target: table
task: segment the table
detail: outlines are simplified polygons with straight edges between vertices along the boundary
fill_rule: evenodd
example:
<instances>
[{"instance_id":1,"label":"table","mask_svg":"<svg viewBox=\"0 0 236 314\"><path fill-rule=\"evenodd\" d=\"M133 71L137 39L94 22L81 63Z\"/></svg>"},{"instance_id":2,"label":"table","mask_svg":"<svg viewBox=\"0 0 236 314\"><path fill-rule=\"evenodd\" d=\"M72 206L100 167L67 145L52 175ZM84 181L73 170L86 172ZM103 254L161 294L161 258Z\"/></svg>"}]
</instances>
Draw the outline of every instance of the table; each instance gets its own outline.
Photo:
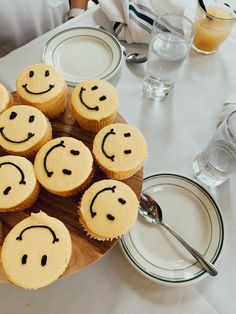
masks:
<instances>
[{"instance_id":1,"label":"table","mask_svg":"<svg viewBox=\"0 0 236 314\"><path fill-rule=\"evenodd\" d=\"M160 285L144 277L135 270L123 255L118 245L107 254L104 258L77 274L58 281L47 287L36 291L27 291L17 287L4 285L0 286L1 304L1 314L16 313L21 314L55 313L59 314L90 313L128 314L133 313L169 313L190 314L201 313L211 314L220 313L230 314L236 312L235 290L236 274L236 213L235 209L236 199L236 176L232 175L229 181L217 188L210 190L220 207L224 217L226 237L220 260L218 264L219 275L215 278L209 277L193 285L185 287L169 287ZM174 93L163 101L151 101L142 96L142 83L145 66L128 65L123 61L121 71L110 81L117 86L120 97L119 111L129 123L138 127L144 134L149 147L148 158L144 167L144 175L165 172L171 172L184 175L193 178L192 171L192 161L194 157L207 143L214 131L217 123L217 115L229 94L235 91L236 81L236 61L235 57L236 41L230 37L215 55L203 56L191 51L179 75L175 88ZM111 29L110 23L99 7L89 10L83 15L36 39L27 45L16 50L0 60L0 81L11 91L15 91L15 80L19 72L24 66L41 61L42 50L48 38L58 31L67 27L103 25L106 29ZM148 48L144 45L131 45L127 48L145 53Z\"/></svg>"}]
</instances>

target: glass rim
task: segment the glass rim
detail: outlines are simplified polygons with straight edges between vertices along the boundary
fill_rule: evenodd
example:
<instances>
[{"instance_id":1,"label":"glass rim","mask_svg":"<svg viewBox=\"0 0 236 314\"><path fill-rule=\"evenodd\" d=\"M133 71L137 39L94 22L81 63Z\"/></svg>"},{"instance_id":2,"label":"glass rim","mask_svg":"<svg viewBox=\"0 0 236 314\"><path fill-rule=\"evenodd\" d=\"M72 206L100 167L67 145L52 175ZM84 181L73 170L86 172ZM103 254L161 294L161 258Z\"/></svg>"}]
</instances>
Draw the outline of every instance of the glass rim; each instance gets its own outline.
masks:
<instances>
[{"instance_id":1,"label":"glass rim","mask_svg":"<svg viewBox=\"0 0 236 314\"><path fill-rule=\"evenodd\" d=\"M236 110L233 110L226 119L227 126L229 123L230 118L231 120L232 114L233 116L236 112Z\"/></svg>"},{"instance_id":2,"label":"glass rim","mask_svg":"<svg viewBox=\"0 0 236 314\"><path fill-rule=\"evenodd\" d=\"M167 13L157 16L153 24L153 26L159 21L163 20L164 17L168 17L169 16L181 18L189 23L189 27L190 26L192 30L191 31L191 36L187 39L185 41L184 37L182 37L183 41L188 42L186 43L191 43L195 34L196 29L195 26L194 22L191 19L184 15L180 13ZM168 40L162 39L164 41L168 42ZM180 35L179 33L178 35ZM158 34L157 35L158 37Z\"/></svg>"},{"instance_id":3,"label":"glass rim","mask_svg":"<svg viewBox=\"0 0 236 314\"><path fill-rule=\"evenodd\" d=\"M188 17L180 13L167 13L160 15L156 17L155 22L158 20L160 20L164 17L169 16L173 16L185 19L186 20L189 22L190 22L191 25L194 26L194 22Z\"/></svg>"},{"instance_id":4,"label":"glass rim","mask_svg":"<svg viewBox=\"0 0 236 314\"><path fill-rule=\"evenodd\" d=\"M217 20L222 21L226 21L230 22L231 20L231 22L236 21L236 16L231 18L223 18L217 17L213 15L210 14L204 10L201 6L199 2L199 0L198 1L198 7L207 17Z\"/></svg>"},{"instance_id":5,"label":"glass rim","mask_svg":"<svg viewBox=\"0 0 236 314\"><path fill-rule=\"evenodd\" d=\"M227 130L227 131L231 137L234 141L235 143L236 141L236 134L233 134L229 125L230 120L232 116L236 114L236 110L232 111L226 119L225 122L225 127Z\"/></svg>"}]
</instances>

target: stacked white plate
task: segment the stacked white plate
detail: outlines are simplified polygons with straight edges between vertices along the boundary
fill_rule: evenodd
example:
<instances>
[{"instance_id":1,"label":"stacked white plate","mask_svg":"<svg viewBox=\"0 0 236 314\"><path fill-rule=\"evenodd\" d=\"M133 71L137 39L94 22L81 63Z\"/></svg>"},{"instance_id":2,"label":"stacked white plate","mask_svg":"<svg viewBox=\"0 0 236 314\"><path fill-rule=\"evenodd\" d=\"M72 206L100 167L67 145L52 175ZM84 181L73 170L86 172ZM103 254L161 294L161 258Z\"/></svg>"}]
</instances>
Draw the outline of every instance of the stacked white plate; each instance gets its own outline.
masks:
<instances>
[{"instance_id":1,"label":"stacked white plate","mask_svg":"<svg viewBox=\"0 0 236 314\"><path fill-rule=\"evenodd\" d=\"M120 67L122 59L122 49L120 44L116 38L111 34L103 29L90 27L78 27L65 30L55 35L46 43L43 54L43 62L53 65L60 69L68 85L73 86L86 79L101 79L108 80L117 72Z\"/></svg>"},{"instance_id":2,"label":"stacked white plate","mask_svg":"<svg viewBox=\"0 0 236 314\"><path fill-rule=\"evenodd\" d=\"M210 194L202 186L188 178L179 175L171 174L161 174L148 177L144 179L143 192L149 195L155 199L163 210L163 220L172 227L186 240L209 260L214 264L217 262L222 249L224 238L224 229L222 216L219 208ZM208 274L187 250L166 230L160 225L151 224L144 221L143 217L139 216L136 223L129 233L123 236L120 242L122 249L129 260L141 273L163 284L178 285L192 284L207 276Z\"/></svg>"}]
</instances>

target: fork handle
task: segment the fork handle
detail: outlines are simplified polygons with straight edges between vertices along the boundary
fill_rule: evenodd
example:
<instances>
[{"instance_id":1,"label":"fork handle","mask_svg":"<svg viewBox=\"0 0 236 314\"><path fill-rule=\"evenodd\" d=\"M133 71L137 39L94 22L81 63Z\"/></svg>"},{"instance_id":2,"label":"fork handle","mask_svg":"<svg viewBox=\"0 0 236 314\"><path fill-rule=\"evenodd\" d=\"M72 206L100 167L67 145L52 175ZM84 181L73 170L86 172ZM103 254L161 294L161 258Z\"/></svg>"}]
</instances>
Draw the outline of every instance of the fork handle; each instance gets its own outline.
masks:
<instances>
[{"instance_id":1,"label":"fork handle","mask_svg":"<svg viewBox=\"0 0 236 314\"><path fill-rule=\"evenodd\" d=\"M210 275L215 276L219 273L218 272L212 263L206 259L203 255L196 250L185 240L174 230L168 225L163 222L161 222L161 225L171 233L179 242L183 244L183 245L196 259Z\"/></svg>"}]
</instances>

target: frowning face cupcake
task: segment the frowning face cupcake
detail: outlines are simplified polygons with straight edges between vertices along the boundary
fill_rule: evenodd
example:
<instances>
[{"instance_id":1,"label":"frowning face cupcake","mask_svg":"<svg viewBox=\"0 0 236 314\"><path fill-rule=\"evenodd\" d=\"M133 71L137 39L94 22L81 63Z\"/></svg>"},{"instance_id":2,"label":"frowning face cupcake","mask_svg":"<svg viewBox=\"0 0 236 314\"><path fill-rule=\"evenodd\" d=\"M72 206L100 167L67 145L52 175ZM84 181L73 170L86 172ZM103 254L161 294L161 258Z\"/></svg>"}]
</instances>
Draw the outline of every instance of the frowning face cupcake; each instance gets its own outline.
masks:
<instances>
[{"instance_id":1,"label":"frowning face cupcake","mask_svg":"<svg viewBox=\"0 0 236 314\"><path fill-rule=\"evenodd\" d=\"M41 211L38 213L32 213L31 216L21 221L10 231L5 239L1 253L2 266L9 280L17 285L27 289L35 289L43 287L53 282L63 273L69 262L72 250L71 238L68 230L64 224L59 220L53 217L47 215Z\"/></svg>"}]
</instances>

